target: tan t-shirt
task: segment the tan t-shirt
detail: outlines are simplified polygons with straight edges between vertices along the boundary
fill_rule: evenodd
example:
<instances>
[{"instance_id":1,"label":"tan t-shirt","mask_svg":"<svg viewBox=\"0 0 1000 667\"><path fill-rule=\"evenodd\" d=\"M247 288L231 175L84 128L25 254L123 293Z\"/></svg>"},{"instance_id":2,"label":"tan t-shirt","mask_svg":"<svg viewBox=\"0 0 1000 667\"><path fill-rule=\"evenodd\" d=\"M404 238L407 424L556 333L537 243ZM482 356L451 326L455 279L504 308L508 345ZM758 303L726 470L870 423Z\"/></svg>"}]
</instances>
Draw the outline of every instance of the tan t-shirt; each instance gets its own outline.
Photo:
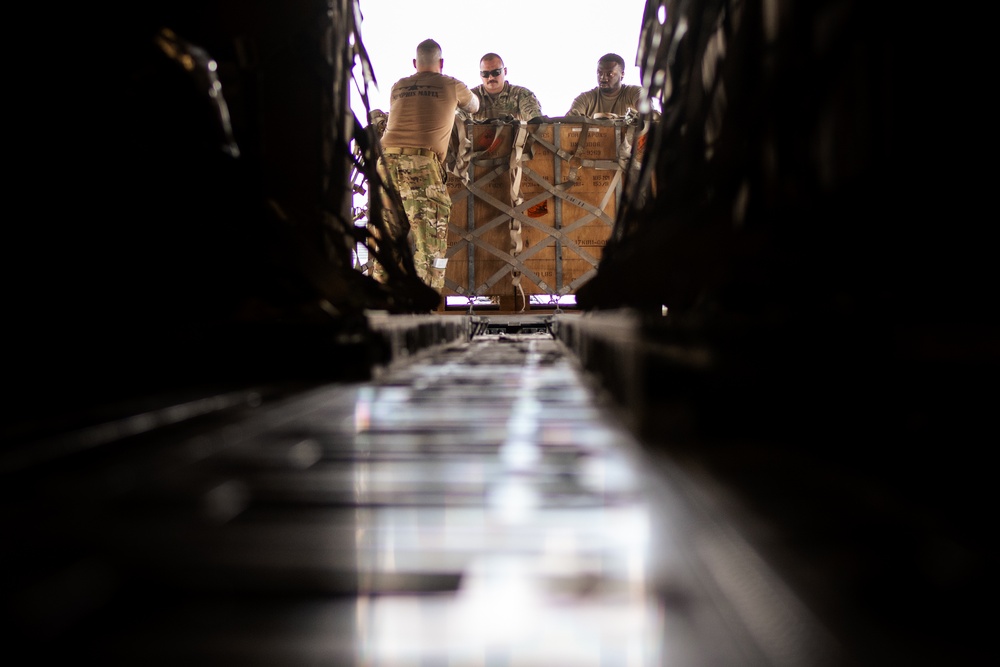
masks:
<instances>
[{"instance_id":1,"label":"tan t-shirt","mask_svg":"<svg viewBox=\"0 0 1000 667\"><path fill-rule=\"evenodd\" d=\"M452 77L434 72L419 72L399 80L391 87L390 106L386 129L381 141L383 147L407 147L428 148L436 153L440 161L444 163L455 118L455 112L458 107L471 112L478 110L478 100L464 83Z\"/></svg>"},{"instance_id":2,"label":"tan t-shirt","mask_svg":"<svg viewBox=\"0 0 1000 667\"><path fill-rule=\"evenodd\" d=\"M573 101L566 116L583 116L592 117L598 113L610 113L620 116L624 116L628 108L638 109L642 94L642 88L639 86L623 84L615 96L607 96L601 93L598 87L580 94Z\"/></svg>"}]
</instances>

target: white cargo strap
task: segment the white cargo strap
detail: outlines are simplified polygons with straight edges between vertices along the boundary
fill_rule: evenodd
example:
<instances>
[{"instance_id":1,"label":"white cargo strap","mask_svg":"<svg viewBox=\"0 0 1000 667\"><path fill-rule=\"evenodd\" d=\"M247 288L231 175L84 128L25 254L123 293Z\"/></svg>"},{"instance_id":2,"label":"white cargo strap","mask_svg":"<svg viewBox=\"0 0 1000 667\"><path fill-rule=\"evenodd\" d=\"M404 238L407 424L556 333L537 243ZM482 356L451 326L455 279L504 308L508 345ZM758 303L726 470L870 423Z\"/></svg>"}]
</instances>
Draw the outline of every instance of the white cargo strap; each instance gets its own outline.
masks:
<instances>
[{"instance_id":1,"label":"white cargo strap","mask_svg":"<svg viewBox=\"0 0 1000 667\"><path fill-rule=\"evenodd\" d=\"M522 167L521 163L526 141L528 137L527 126L524 121L519 121L510 156L510 167L511 179L510 198L512 207L516 207L522 203L523 199L520 194L520 187L522 172ZM523 250L523 240L521 232L521 222L517 217L512 217L510 223L511 255L516 258ZM511 272L512 285L518 289L522 297L522 312L526 306L526 302L521 284L521 271L514 268Z\"/></svg>"},{"instance_id":2,"label":"white cargo strap","mask_svg":"<svg viewBox=\"0 0 1000 667\"><path fill-rule=\"evenodd\" d=\"M637 170L639 166L638 159L633 163L635 134L638 128L640 136L644 123L642 116L637 112L630 108L624 117L625 129L623 140L619 147L618 156L620 166L623 171L628 172L631 163L633 170Z\"/></svg>"},{"instance_id":3,"label":"white cargo strap","mask_svg":"<svg viewBox=\"0 0 1000 667\"><path fill-rule=\"evenodd\" d=\"M524 121L519 121L519 125L513 143L510 158L511 184L510 195L512 206L518 206L523 200L520 194L520 186L522 171L521 166L522 158L528 136L527 125Z\"/></svg>"},{"instance_id":4,"label":"white cargo strap","mask_svg":"<svg viewBox=\"0 0 1000 667\"><path fill-rule=\"evenodd\" d=\"M470 179L469 170L469 166L473 158L473 153L472 142L468 135L467 126L467 121L460 116L456 116L454 126L457 136L457 145L454 155L454 162L447 164L447 171L460 178L463 184L467 185Z\"/></svg>"}]
</instances>

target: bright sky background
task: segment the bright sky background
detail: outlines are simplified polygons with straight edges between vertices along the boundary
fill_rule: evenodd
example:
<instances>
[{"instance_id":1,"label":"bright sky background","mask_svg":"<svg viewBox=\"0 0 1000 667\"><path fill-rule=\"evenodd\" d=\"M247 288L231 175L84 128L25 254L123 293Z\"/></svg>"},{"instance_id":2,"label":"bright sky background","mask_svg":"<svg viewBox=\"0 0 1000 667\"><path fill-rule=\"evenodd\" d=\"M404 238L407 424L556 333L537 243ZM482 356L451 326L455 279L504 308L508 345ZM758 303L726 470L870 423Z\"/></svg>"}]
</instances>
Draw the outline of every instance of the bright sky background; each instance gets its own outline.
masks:
<instances>
[{"instance_id":1,"label":"bright sky background","mask_svg":"<svg viewBox=\"0 0 1000 667\"><path fill-rule=\"evenodd\" d=\"M623 83L641 85L639 70L635 64L645 0L360 0L362 40L372 63L379 89L369 89L370 108L389 112L388 96L393 82L415 72L412 63L417 43L431 37L443 46L444 73L462 81L471 88L479 84L479 58L489 51L501 55L508 69L507 81L530 88L538 97L544 114L551 117L564 116L576 94L596 87L597 58L608 52L619 53L626 62ZM367 124L364 107L356 90L352 90L352 108L362 124ZM360 68L354 71L360 80Z\"/></svg>"}]
</instances>

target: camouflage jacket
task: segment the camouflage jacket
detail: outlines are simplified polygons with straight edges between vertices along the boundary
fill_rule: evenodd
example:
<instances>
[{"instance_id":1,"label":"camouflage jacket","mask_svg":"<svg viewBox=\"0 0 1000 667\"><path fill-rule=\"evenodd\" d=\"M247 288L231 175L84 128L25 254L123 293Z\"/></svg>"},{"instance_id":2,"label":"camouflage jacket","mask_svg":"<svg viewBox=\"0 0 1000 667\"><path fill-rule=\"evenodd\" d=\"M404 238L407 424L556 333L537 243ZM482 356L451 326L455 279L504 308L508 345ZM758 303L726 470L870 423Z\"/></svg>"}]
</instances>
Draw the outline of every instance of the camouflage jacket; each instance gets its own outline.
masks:
<instances>
[{"instance_id":1,"label":"camouflage jacket","mask_svg":"<svg viewBox=\"0 0 1000 667\"><path fill-rule=\"evenodd\" d=\"M525 87L513 85L506 81L503 88L494 98L487 92L482 84L471 89L473 93L480 99L480 109L470 117L475 120L480 120L492 118L500 118L509 115L518 120L527 121L542 114L540 103L534 93Z\"/></svg>"}]
</instances>

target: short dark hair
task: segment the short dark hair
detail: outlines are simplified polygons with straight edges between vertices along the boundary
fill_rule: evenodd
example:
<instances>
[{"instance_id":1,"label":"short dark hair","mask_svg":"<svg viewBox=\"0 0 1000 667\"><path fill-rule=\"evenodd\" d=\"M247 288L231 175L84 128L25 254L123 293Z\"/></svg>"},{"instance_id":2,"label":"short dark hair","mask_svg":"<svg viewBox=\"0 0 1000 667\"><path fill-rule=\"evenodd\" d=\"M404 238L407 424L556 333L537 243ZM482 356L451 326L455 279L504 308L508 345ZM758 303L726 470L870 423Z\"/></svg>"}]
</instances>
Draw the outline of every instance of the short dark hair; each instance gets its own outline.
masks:
<instances>
[{"instance_id":1,"label":"short dark hair","mask_svg":"<svg viewBox=\"0 0 1000 667\"><path fill-rule=\"evenodd\" d=\"M625 62L622 56L614 53L608 53L599 58L598 64L609 62L614 62L618 64L624 72L625 66Z\"/></svg>"},{"instance_id":2,"label":"short dark hair","mask_svg":"<svg viewBox=\"0 0 1000 667\"><path fill-rule=\"evenodd\" d=\"M495 53L491 52L484 55L480 58L480 62L489 59L496 59L500 61L502 66L506 66L501 56Z\"/></svg>"},{"instance_id":3,"label":"short dark hair","mask_svg":"<svg viewBox=\"0 0 1000 667\"><path fill-rule=\"evenodd\" d=\"M441 58L441 47L439 43L434 40L429 38L419 43L416 48L417 60L424 64L431 64L435 61Z\"/></svg>"}]
</instances>

